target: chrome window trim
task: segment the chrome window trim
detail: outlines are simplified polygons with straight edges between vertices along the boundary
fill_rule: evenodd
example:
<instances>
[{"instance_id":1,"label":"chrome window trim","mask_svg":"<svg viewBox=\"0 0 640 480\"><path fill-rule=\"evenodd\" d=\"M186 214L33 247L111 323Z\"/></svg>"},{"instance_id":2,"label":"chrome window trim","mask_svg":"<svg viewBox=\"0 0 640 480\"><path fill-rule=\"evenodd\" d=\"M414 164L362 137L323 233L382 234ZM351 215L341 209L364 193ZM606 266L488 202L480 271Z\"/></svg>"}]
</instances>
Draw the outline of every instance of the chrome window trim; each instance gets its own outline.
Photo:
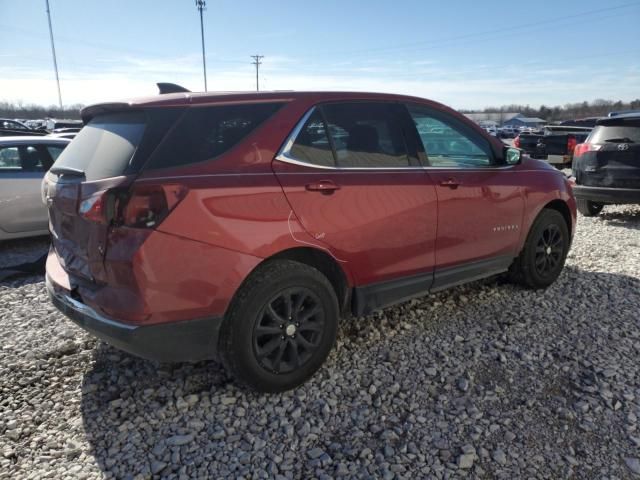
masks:
<instances>
[{"instance_id":1,"label":"chrome window trim","mask_svg":"<svg viewBox=\"0 0 640 480\"><path fill-rule=\"evenodd\" d=\"M319 165L304 161L299 160L291 156L290 152L296 139L306 122L316 109L315 105L306 112L296 125L291 133L275 157L274 159L282 162L321 170L340 171L406 171L429 170L445 170L468 171L486 171L512 169L515 165L508 165L496 167L492 166L482 167L473 167L469 168L461 167L429 166L388 167L344 167Z\"/></svg>"}]
</instances>

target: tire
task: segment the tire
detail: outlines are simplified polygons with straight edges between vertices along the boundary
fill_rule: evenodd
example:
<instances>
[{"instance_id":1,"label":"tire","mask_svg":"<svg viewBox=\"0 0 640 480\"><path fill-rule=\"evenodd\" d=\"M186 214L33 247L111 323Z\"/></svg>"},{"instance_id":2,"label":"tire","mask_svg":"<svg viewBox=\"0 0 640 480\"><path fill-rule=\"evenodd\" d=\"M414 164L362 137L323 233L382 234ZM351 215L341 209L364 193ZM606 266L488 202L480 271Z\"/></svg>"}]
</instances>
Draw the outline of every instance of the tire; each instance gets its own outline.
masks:
<instances>
[{"instance_id":1,"label":"tire","mask_svg":"<svg viewBox=\"0 0 640 480\"><path fill-rule=\"evenodd\" d=\"M604 205L602 203L598 203L587 200L581 199L576 200L578 210L583 216L588 217L597 216L602 210Z\"/></svg>"},{"instance_id":2,"label":"tire","mask_svg":"<svg viewBox=\"0 0 640 480\"><path fill-rule=\"evenodd\" d=\"M219 343L219 351L222 362L228 372L240 383L252 389L263 392L279 392L291 389L301 384L311 377L325 361L335 342L339 317L338 301L333 287L324 275L310 266L290 260L275 260L266 263L251 275L236 295L221 328Z\"/></svg>"},{"instance_id":3,"label":"tire","mask_svg":"<svg viewBox=\"0 0 640 480\"><path fill-rule=\"evenodd\" d=\"M557 279L563 268L570 244L569 229L563 216L557 210L544 209L535 220L529 232L523 249L511 266L509 272L510 280L530 289L540 289L548 287Z\"/></svg>"}]
</instances>

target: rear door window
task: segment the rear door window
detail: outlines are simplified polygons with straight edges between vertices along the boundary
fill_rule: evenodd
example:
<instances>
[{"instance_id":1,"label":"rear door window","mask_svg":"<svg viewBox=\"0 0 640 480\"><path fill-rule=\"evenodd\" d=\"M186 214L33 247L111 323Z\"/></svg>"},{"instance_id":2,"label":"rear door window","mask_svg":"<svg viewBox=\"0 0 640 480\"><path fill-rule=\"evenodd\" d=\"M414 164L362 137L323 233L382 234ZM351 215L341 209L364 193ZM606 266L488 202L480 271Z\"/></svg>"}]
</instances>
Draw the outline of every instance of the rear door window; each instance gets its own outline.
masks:
<instances>
[{"instance_id":1,"label":"rear door window","mask_svg":"<svg viewBox=\"0 0 640 480\"><path fill-rule=\"evenodd\" d=\"M154 154L146 168L154 168L175 167L212 159L221 155L239 143L263 122L271 116L281 107L282 103L248 104L190 108Z\"/></svg>"},{"instance_id":2,"label":"rear door window","mask_svg":"<svg viewBox=\"0 0 640 480\"><path fill-rule=\"evenodd\" d=\"M396 104L386 103L360 102L344 103L326 104L321 107L326 121L327 128L335 149L336 163L339 168L399 168L411 166L411 161L407 149L400 115Z\"/></svg>"},{"instance_id":3,"label":"rear door window","mask_svg":"<svg viewBox=\"0 0 640 480\"><path fill-rule=\"evenodd\" d=\"M45 146L41 145L20 145L0 148L0 172L43 172L51 168L52 160Z\"/></svg>"},{"instance_id":4,"label":"rear door window","mask_svg":"<svg viewBox=\"0 0 640 480\"><path fill-rule=\"evenodd\" d=\"M314 109L313 113L309 117L298 134L292 147L289 154L293 159L319 166L334 167L335 165L334 158L325 123L319 109Z\"/></svg>"}]
</instances>

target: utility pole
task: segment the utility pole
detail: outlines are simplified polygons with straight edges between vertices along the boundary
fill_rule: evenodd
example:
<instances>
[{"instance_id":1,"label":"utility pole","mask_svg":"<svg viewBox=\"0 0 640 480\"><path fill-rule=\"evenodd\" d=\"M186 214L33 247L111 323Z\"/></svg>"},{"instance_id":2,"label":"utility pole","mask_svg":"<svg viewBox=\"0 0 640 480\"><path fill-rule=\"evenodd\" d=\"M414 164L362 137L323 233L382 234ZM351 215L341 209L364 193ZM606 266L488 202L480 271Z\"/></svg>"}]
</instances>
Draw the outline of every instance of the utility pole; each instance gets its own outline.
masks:
<instances>
[{"instance_id":1,"label":"utility pole","mask_svg":"<svg viewBox=\"0 0 640 480\"><path fill-rule=\"evenodd\" d=\"M204 35L203 18L203 11L206 7L206 0L195 0L195 3L199 11L200 17L201 31L202 53L203 68L204 78L204 91L207 92L207 75L206 70L205 47Z\"/></svg>"},{"instance_id":2,"label":"utility pole","mask_svg":"<svg viewBox=\"0 0 640 480\"><path fill-rule=\"evenodd\" d=\"M262 55L253 55L251 56L254 60L255 61L251 63L256 66L256 91L259 91L259 66L262 64L261 59L265 57Z\"/></svg>"},{"instance_id":3,"label":"utility pole","mask_svg":"<svg viewBox=\"0 0 640 480\"><path fill-rule=\"evenodd\" d=\"M49 0L45 0L46 2L46 10L48 18L48 22L49 28L51 45L53 60L55 74L57 85L59 104L60 109L63 109L61 94L60 84L58 70L54 40L52 28L51 18L49 4Z\"/></svg>"}]
</instances>

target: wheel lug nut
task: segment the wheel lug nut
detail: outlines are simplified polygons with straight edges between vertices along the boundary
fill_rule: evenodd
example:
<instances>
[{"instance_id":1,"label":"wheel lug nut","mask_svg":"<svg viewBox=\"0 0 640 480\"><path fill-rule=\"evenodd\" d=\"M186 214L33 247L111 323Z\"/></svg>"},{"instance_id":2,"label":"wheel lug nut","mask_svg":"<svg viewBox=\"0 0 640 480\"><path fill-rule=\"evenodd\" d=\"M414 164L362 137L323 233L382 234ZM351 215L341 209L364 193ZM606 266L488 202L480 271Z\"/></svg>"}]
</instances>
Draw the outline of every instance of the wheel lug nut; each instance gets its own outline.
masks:
<instances>
[{"instance_id":1,"label":"wheel lug nut","mask_svg":"<svg viewBox=\"0 0 640 480\"><path fill-rule=\"evenodd\" d=\"M284 329L284 324L280 324L279 328L282 329Z\"/></svg>"},{"instance_id":2,"label":"wheel lug nut","mask_svg":"<svg viewBox=\"0 0 640 480\"><path fill-rule=\"evenodd\" d=\"M298 323L297 321L295 325L297 326L295 327L297 327L301 326L300 325L299 321Z\"/></svg>"}]
</instances>

